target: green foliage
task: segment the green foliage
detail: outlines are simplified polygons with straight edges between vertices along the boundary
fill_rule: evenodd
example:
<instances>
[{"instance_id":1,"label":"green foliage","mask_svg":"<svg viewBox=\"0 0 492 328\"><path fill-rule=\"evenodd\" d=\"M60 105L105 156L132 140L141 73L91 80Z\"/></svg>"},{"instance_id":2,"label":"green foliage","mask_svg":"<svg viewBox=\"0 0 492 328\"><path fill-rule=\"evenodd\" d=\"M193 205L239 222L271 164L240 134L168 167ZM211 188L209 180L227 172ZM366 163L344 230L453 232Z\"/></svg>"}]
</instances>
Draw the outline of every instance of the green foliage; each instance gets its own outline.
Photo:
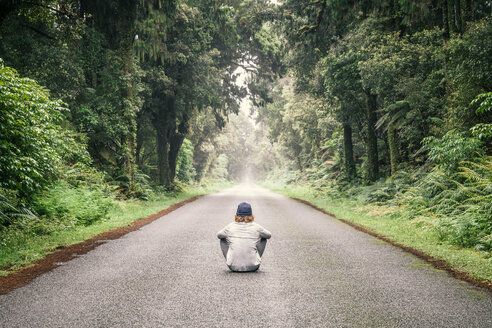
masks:
<instances>
[{"instance_id":1,"label":"green foliage","mask_svg":"<svg viewBox=\"0 0 492 328\"><path fill-rule=\"evenodd\" d=\"M80 185L76 188L74 188L64 181L60 181L35 197L34 202L34 208L41 218L45 218L49 221L54 219L66 222L73 222L74 224L89 225L106 218L109 211L114 204L113 198L109 196L100 189L94 189Z\"/></svg>"},{"instance_id":2,"label":"green foliage","mask_svg":"<svg viewBox=\"0 0 492 328\"><path fill-rule=\"evenodd\" d=\"M482 142L476 138L465 137L462 133L451 130L446 133L442 138L428 137L423 139L424 149L428 149L428 158L440 168L442 168L450 172L455 172L461 162L467 160L471 161L475 159L480 159L485 153Z\"/></svg>"},{"instance_id":3,"label":"green foliage","mask_svg":"<svg viewBox=\"0 0 492 328\"><path fill-rule=\"evenodd\" d=\"M492 113L492 91L487 93L480 94L470 103L473 105L478 105L478 107L475 112L485 118L488 114L489 120ZM492 139L492 123L478 123L474 126L471 129L472 134L476 137L483 141L490 140Z\"/></svg>"},{"instance_id":4,"label":"green foliage","mask_svg":"<svg viewBox=\"0 0 492 328\"><path fill-rule=\"evenodd\" d=\"M56 176L55 167L61 163L60 149L57 149L58 139L63 136L61 129L57 124L61 118L61 102L51 100L47 90L38 85L35 81L19 77L16 71L0 62L0 177L0 187L18 191L21 198L30 198L32 194L41 189L52 181Z\"/></svg>"},{"instance_id":5,"label":"green foliage","mask_svg":"<svg viewBox=\"0 0 492 328\"><path fill-rule=\"evenodd\" d=\"M229 166L229 160L227 155L225 154L220 154L215 160L211 169L210 176L213 178L221 180L227 180L229 175L228 164Z\"/></svg>"},{"instance_id":6,"label":"green foliage","mask_svg":"<svg viewBox=\"0 0 492 328\"><path fill-rule=\"evenodd\" d=\"M418 215L427 217L434 223L434 227L441 239L463 247L474 247L478 249L491 250L489 236L492 232L492 191L490 184L492 177L492 159L488 158L482 162L461 162L458 172L450 172L436 168L399 196L393 202L405 207L403 213L408 217L412 218Z\"/></svg>"},{"instance_id":7,"label":"green foliage","mask_svg":"<svg viewBox=\"0 0 492 328\"><path fill-rule=\"evenodd\" d=\"M188 183L192 182L196 173L194 168L192 164L193 164L193 159L194 149L193 145L189 139L185 139L178 155L177 170L177 177L181 182Z\"/></svg>"},{"instance_id":8,"label":"green foliage","mask_svg":"<svg viewBox=\"0 0 492 328\"><path fill-rule=\"evenodd\" d=\"M107 176L104 172L100 171L93 167L81 162L80 162L70 166L65 166L61 173L61 179L72 187L75 188L80 188L97 189L103 192L108 195L113 194L115 191L116 187L109 182Z\"/></svg>"},{"instance_id":9,"label":"green foliage","mask_svg":"<svg viewBox=\"0 0 492 328\"><path fill-rule=\"evenodd\" d=\"M490 112L492 111L492 91L487 93L480 94L471 102L472 106L474 104L478 104L478 106L477 111L476 109L477 114L481 114L485 113Z\"/></svg>"},{"instance_id":10,"label":"green foliage","mask_svg":"<svg viewBox=\"0 0 492 328\"><path fill-rule=\"evenodd\" d=\"M451 95L448 99L449 120L453 128L465 129L470 128L476 124L481 123L483 116L475 115L483 112L487 107L487 92L490 92L490 87L492 84L492 77L490 73L492 70L492 37L492 20L490 18L481 20L471 24L469 30L461 37L457 36L451 39L444 49L444 54L447 60L447 78L449 83ZM473 109L480 103L480 107L483 102L483 111L479 109L479 113L475 113ZM485 94L485 96L478 98L476 102L472 102L478 94Z\"/></svg>"},{"instance_id":11,"label":"green foliage","mask_svg":"<svg viewBox=\"0 0 492 328\"><path fill-rule=\"evenodd\" d=\"M480 123L478 123L470 129L473 135L474 136L483 141L490 140L492 137L492 124Z\"/></svg>"},{"instance_id":12,"label":"green foliage","mask_svg":"<svg viewBox=\"0 0 492 328\"><path fill-rule=\"evenodd\" d=\"M25 219L29 220L33 219L37 219L37 216L30 210L24 207L19 205L15 195L10 194L0 189L0 228L8 226L14 223L19 219Z\"/></svg>"}]
</instances>

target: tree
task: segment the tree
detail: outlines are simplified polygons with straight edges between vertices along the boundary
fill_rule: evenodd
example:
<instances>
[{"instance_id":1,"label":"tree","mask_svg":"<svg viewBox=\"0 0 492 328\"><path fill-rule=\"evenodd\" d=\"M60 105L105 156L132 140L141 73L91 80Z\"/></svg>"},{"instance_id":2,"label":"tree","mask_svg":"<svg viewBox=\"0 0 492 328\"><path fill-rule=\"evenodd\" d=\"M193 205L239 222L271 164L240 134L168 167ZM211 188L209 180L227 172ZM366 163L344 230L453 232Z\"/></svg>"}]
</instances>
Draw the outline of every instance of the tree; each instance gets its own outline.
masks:
<instances>
[{"instance_id":1,"label":"tree","mask_svg":"<svg viewBox=\"0 0 492 328\"><path fill-rule=\"evenodd\" d=\"M93 148L93 153L115 163L119 171L116 175L124 175L125 179L129 179L130 188L132 188L135 171L135 152L136 114L140 107L134 91L133 45L135 34L135 26L138 10L137 1L122 0L102 1L88 0L80 0L80 17L86 17L86 24L101 37L103 53L106 57L101 63L106 67L96 67L96 75L91 79L90 86L99 97L90 105L94 110L102 132L100 140L92 140ZM85 73L89 76L95 72L90 70ZM108 117L108 106L112 113ZM110 150L109 156L104 150ZM90 44L92 40L86 40ZM92 34L88 34L89 39Z\"/></svg>"},{"instance_id":2,"label":"tree","mask_svg":"<svg viewBox=\"0 0 492 328\"><path fill-rule=\"evenodd\" d=\"M237 110L237 97L243 92L234 85L234 77L231 78L230 63L222 63L221 56L232 50L228 47L236 46L230 33L234 30L229 14L230 8L223 6L217 7L204 3L178 2L174 21L162 29L160 25L151 33L144 29L149 35L155 35L160 40L164 40L160 47L144 48L136 48L141 52L142 68L147 72L144 81L151 92L144 105L144 111L150 115L156 134L158 177L159 185L172 186L176 173L177 157L184 139L189 132L190 119L199 111L207 107L213 108L218 118L223 113ZM157 26L156 17L151 17L143 25Z\"/></svg>"}]
</instances>

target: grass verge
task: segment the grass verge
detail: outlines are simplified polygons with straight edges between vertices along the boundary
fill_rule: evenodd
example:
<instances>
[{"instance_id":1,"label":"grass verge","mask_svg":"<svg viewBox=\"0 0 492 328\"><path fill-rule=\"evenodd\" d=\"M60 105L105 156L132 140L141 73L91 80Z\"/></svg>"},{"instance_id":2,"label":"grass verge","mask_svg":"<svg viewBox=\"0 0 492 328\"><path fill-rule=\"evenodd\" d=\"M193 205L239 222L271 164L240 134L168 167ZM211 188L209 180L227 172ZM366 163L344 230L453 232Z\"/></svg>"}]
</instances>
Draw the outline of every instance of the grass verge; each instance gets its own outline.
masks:
<instances>
[{"instance_id":1,"label":"grass verge","mask_svg":"<svg viewBox=\"0 0 492 328\"><path fill-rule=\"evenodd\" d=\"M424 258L431 258L445 263L444 268L455 273L455 276L492 290L492 259L489 252L476 251L471 249L457 247L440 240L438 235L433 228L417 218L412 220L404 219L395 216L391 208L373 205L364 205L349 199L333 199L319 194L308 186L296 185L284 185L273 183L264 183L263 186L275 192L294 198L302 199L327 212L332 213L335 217L355 224L362 227L395 243L422 253ZM433 260L429 262L436 264Z\"/></svg>"},{"instance_id":2,"label":"grass verge","mask_svg":"<svg viewBox=\"0 0 492 328\"><path fill-rule=\"evenodd\" d=\"M104 232L118 228L128 226L133 222L158 212L172 205L193 197L210 193L215 192L230 186L230 183L215 183L208 186L188 186L182 192L176 193L165 193L156 195L149 201L132 200L126 201L118 201L115 207L111 209L108 218L88 226L77 226L71 229L59 231L44 235L28 234L22 231L8 231L8 234L4 232L0 235L0 276L5 276L22 268L28 266L32 263L45 257L57 249L82 242Z\"/></svg>"}]
</instances>

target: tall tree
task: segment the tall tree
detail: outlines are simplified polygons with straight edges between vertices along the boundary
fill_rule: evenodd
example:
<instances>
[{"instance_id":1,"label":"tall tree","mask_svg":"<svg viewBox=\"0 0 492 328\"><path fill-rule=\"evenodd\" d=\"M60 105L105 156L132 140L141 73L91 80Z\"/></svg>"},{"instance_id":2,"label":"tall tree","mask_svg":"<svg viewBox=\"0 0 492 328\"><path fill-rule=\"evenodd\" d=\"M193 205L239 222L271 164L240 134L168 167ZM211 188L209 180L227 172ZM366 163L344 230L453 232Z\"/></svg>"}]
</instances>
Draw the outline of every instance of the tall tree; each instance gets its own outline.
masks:
<instances>
[{"instance_id":1,"label":"tall tree","mask_svg":"<svg viewBox=\"0 0 492 328\"><path fill-rule=\"evenodd\" d=\"M98 153L105 149L112 149L115 153L113 159L120 170L119 174L126 176L130 181L130 186L132 185L135 172L135 152L136 114L140 108L135 97L133 78L134 73L133 62L133 44L135 36L135 27L138 6L136 1L126 0L99 1L91 0L80 0L80 17L86 17L86 24L102 36L104 41L103 45L109 52L110 60L115 61L117 65L112 72L108 72L117 83L108 90L104 87L110 81L104 80L104 75L97 76L92 82L92 87L98 92L103 88L102 101L106 100L109 93L117 93L119 102L113 104L113 117L106 123L113 126L112 130L109 126L104 127L104 131L114 130L110 135L113 146L108 147L104 140L94 140ZM97 111L100 121L105 120L105 106L99 103ZM89 75L93 72L85 72Z\"/></svg>"},{"instance_id":2,"label":"tall tree","mask_svg":"<svg viewBox=\"0 0 492 328\"><path fill-rule=\"evenodd\" d=\"M149 113L156 133L158 176L159 185L169 186L173 184L176 172L177 157L184 139L189 132L190 120L196 112L210 106L218 117L230 111L237 111L239 99L244 92L235 85L230 62L224 60L237 48L237 37L233 17L234 11L229 6L215 6L215 2L205 2L182 1L177 4L175 16L170 20L162 20L162 16L151 14L143 19L139 25L144 39L138 42L136 50L142 62L142 67L147 73L144 79L151 92L150 97L144 102L144 110Z\"/></svg>"}]
</instances>

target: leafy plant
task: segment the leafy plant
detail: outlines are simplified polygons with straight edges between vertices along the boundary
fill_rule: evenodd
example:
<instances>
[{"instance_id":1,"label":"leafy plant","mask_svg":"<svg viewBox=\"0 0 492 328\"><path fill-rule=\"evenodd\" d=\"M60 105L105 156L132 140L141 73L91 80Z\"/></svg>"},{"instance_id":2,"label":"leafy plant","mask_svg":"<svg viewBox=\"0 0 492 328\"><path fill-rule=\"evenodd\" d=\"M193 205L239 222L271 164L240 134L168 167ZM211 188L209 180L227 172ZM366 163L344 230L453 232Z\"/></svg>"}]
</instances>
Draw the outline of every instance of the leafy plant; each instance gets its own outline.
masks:
<instances>
[{"instance_id":1,"label":"leafy plant","mask_svg":"<svg viewBox=\"0 0 492 328\"><path fill-rule=\"evenodd\" d=\"M15 220L20 218L23 219L37 219L36 215L29 209L19 205L15 200L10 197L6 196L2 190L0 190L0 227L5 227L10 225L15 222Z\"/></svg>"},{"instance_id":2,"label":"leafy plant","mask_svg":"<svg viewBox=\"0 0 492 328\"><path fill-rule=\"evenodd\" d=\"M485 153L482 142L476 138L465 137L465 135L454 130L451 130L445 134L442 138L430 137L423 138L423 149L428 150L428 159L438 165L439 167L449 171L456 171L460 163L466 160L476 159L482 157Z\"/></svg>"},{"instance_id":3,"label":"leafy plant","mask_svg":"<svg viewBox=\"0 0 492 328\"><path fill-rule=\"evenodd\" d=\"M84 225L88 225L106 218L109 211L113 205L113 198L109 197L100 189L92 189L79 185L77 189L73 188L67 183L63 181L59 181L47 190L37 195L34 201L34 207L37 213L48 220L59 218L73 220L78 224Z\"/></svg>"},{"instance_id":4,"label":"leafy plant","mask_svg":"<svg viewBox=\"0 0 492 328\"><path fill-rule=\"evenodd\" d=\"M465 247L475 246L480 249L491 250L488 237L492 232L492 158L489 157L477 162L467 161L462 161L455 172L439 168L435 168L415 184L389 202L404 207L403 216L410 218L417 216L422 216L430 218L436 223L434 227L441 239Z\"/></svg>"},{"instance_id":5,"label":"leafy plant","mask_svg":"<svg viewBox=\"0 0 492 328\"><path fill-rule=\"evenodd\" d=\"M29 198L36 192L51 182L56 176L55 169L61 158L55 145L61 134L60 128L57 124L61 118L62 105L60 101L51 100L48 91L32 80L20 77L14 69L7 67L0 60L0 177L0 187L13 190L17 190L21 198Z\"/></svg>"},{"instance_id":6,"label":"leafy plant","mask_svg":"<svg viewBox=\"0 0 492 328\"><path fill-rule=\"evenodd\" d=\"M478 104L478 107L476 111L478 115L479 114L480 114L492 111L492 92L487 92L489 93L483 93L478 95L472 102L472 104Z\"/></svg>"},{"instance_id":7,"label":"leafy plant","mask_svg":"<svg viewBox=\"0 0 492 328\"><path fill-rule=\"evenodd\" d=\"M478 105L476 112L478 114L492 114L492 91L487 93L480 94L472 101L472 105ZM490 140L492 137L492 123L479 123L474 126L470 129L473 135L481 140Z\"/></svg>"},{"instance_id":8,"label":"leafy plant","mask_svg":"<svg viewBox=\"0 0 492 328\"><path fill-rule=\"evenodd\" d=\"M177 173L176 175L180 182L189 183L193 180L196 173L194 168L192 164L193 164L193 156L194 148L190 140L185 139L181 147L178 155L177 166Z\"/></svg>"}]
</instances>

